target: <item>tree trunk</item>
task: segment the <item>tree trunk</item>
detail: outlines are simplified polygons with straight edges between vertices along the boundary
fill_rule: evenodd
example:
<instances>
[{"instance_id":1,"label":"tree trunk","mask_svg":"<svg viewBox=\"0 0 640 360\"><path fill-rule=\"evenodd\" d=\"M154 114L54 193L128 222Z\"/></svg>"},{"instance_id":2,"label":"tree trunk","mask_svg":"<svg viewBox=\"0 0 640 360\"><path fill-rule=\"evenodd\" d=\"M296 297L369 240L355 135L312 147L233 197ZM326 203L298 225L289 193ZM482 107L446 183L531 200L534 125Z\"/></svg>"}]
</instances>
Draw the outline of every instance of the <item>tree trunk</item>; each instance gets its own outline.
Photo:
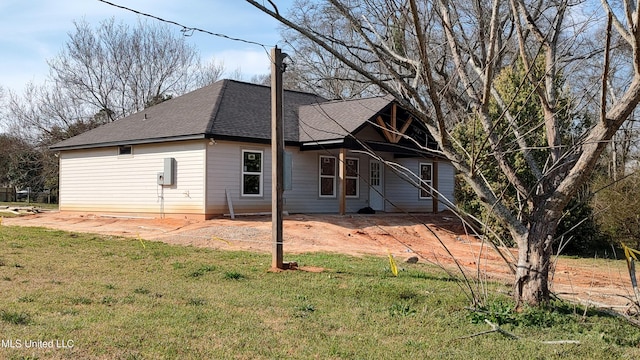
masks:
<instances>
[{"instance_id":1,"label":"tree trunk","mask_svg":"<svg viewBox=\"0 0 640 360\"><path fill-rule=\"evenodd\" d=\"M518 307L524 304L532 306L537 306L545 303L549 301L550 295L548 284L548 277L550 269L552 249L551 244L557 221L533 221L530 232L518 239L518 259L514 289L514 297Z\"/></svg>"}]
</instances>

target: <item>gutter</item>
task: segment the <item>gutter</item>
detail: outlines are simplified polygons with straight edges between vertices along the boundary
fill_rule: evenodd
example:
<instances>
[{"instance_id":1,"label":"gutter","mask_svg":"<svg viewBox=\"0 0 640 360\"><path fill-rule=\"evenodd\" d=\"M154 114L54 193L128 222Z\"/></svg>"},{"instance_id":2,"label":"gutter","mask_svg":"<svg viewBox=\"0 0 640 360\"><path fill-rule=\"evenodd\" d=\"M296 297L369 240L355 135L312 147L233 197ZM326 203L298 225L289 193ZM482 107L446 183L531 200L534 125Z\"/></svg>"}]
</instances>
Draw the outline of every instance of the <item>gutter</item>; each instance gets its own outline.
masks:
<instances>
[{"instance_id":1,"label":"gutter","mask_svg":"<svg viewBox=\"0 0 640 360\"><path fill-rule=\"evenodd\" d=\"M57 151L68 150L91 149L97 148L118 146L161 143L171 141L198 140L207 138L206 134L196 134L194 135L189 135L169 137L160 138L127 140L107 142L101 143L83 144L63 146L58 146L54 145L49 147L50 150Z\"/></svg>"}]
</instances>

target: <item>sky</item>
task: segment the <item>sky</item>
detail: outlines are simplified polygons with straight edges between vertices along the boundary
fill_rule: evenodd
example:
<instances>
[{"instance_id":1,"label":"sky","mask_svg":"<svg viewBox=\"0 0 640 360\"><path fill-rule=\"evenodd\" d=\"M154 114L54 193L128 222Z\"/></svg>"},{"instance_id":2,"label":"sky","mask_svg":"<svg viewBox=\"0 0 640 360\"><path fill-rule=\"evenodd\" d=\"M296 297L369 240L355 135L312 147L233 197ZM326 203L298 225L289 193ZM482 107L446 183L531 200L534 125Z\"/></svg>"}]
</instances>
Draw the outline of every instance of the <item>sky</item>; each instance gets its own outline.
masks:
<instances>
[{"instance_id":1,"label":"sky","mask_svg":"<svg viewBox=\"0 0 640 360\"><path fill-rule=\"evenodd\" d=\"M39 86L46 80L49 69L46 61L57 56L75 28L74 21L84 21L97 26L101 21L112 18L134 25L141 16L96 0L0 0L0 86L20 94L29 81ZM225 69L230 73L238 69L247 79L256 74L267 74L270 68L267 52L275 45L280 46L279 23L246 2L238 0L108 0L113 3L192 27L260 43L267 46L267 51L262 47L234 41L198 32L187 38L187 42L197 48L203 61L213 59L224 64ZM280 12L285 14L292 5L293 0L275 0ZM179 34L181 27L168 25ZM160 21L144 17L145 21L154 22Z\"/></svg>"}]
</instances>

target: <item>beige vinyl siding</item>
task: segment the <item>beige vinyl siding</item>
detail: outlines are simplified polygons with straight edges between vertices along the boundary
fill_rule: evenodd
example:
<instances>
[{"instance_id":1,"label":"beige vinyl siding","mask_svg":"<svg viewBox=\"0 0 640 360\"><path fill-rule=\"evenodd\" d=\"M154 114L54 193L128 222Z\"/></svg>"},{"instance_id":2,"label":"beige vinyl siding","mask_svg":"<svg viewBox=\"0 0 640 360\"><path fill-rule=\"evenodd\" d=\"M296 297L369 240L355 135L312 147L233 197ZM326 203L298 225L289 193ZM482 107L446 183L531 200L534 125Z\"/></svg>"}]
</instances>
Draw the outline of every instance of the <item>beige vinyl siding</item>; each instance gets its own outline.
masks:
<instances>
[{"instance_id":1,"label":"beige vinyl siding","mask_svg":"<svg viewBox=\"0 0 640 360\"><path fill-rule=\"evenodd\" d=\"M284 192L285 204L285 208L292 209L288 211L299 212L336 213L339 211L339 202L337 197L320 197L320 169L320 155L327 156L334 156L338 165L338 152L333 153L313 151L296 151L292 157L292 167L294 170L292 176L292 189ZM338 171L336 167L336 193L337 191L337 177Z\"/></svg>"},{"instance_id":2,"label":"beige vinyl siding","mask_svg":"<svg viewBox=\"0 0 640 360\"><path fill-rule=\"evenodd\" d=\"M222 214L229 213L225 190L230 194L234 212L239 213L271 212L271 150L269 144L260 144L217 141L215 145L207 146L207 214ZM330 155L324 151L300 151L298 147L287 147L286 151L292 155L292 178L291 189L285 191L283 195L284 209L291 213L336 213L339 209L338 198L320 198L318 189L319 185L319 155ZM242 172L242 150L263 151L263 196L241 196ZM368 188L362 177L360 183L360 193L358 198L348 198L346 202L347 206L347 212L354 212L367 205L368 195ZM348 157L360 158L360 173L366 175L368 171L368 164L360 156L348 153ZM338 157L338 151L329 154Z\"/></svg>"},{"instance_id":3,"label":"beige vinyl siding","mask_svg":"<svg viewBox=\"0 0 640 360\"><path fill-rule=\"evenodd\" d=\"M453 166L448 162L438 162L438 190L442 196L446 198L448 202L443 200L438 202L438 211L443 211L448 209L448 204L455 204L454 192L455 182L455 170Z\"/></svg>"},{"instance_id":4,"label":"beige vinyl siding","mask_svg":"<svg viewBox=\"0 0 640 360\"><path fill-rule=\"evenodd\" d=\"M395 207L387 202L385 210L388 212L399 212L403 211L414 212L432 212L433 208L433 200L430 198L420 199L420 191L417 185L419 182L419 171L421 163L429 163L433 164L438 160L419 158L395 159L395 161L399 166L394 167L395 171L390 167L385 167L386 182L385 186L386 198L392 202ZM453 191L454 186L453 167L448 162L438 161L438 179L437 190L450 201L454 202ZM447 209L442 201L438 201L438 212Z\"/></svg>"},{"instance_id":5,"label":"beige vinyl siding","mask_svg":"<svg viewBox=\"0 0 640 360\"><path fill-rule=\"evenodd\" d=\"M222 141L217 140L215 144L207 146L207 214L220 214L229 213L225 191L229 192L235 213L242 213L265 212L270 211L271 205L271 151L268 145ZM262 165L262 196L241 196L242 176L242 150L261 151L263 156Z\"/></svg>"},{"instance_id":6,"label":"beige vinyl siding","mask_svg":"<svg viewBox=\"0 0 640 360\"><path fill-rule=\"evenodd\" d=\"M385 210L388 212L401 212L405 211L412 212L432 212L432 201L429 199L420 199L419 194L419 189L417 188L419 168L420 162L427 162L423 159L409 158L411 159L397 159L393 162L398 164L398 166L385 166L385 196L392 203L386 203Z\"/></svg>"},{"instance_id":7,"label":"beige vinyl siding","mask_svg":"<svg viewBox=\"0 0 640 360\"><path fill-rule=\"evenodd\" d=\"M390 212L400 212L404 211L413 212L432 212L432 201L429 199L419 199L419 191L415 184L418 182L415 174L418 174L420 162L427 162L426 160L414 158L406 158L404 159L396 159L391 162L397 164L397 166L385 165L385 198L389 200L385 205L385 211Z\"/></svg>"},{"instance_id":8,"label":"beige vinyl siding","mask_svg":"<svg viewBox=\"0 0 640 360\"><path fill-rule=\"evenodd\" d=\"M293 153L292 166L293 170L292 189L284 192L285 204L284 208L291 212L337 213L339 210L339 189L338 168L336 168L336 197L320 197L319 190L319 168L320 156L334 156L336 159L336 165L340 167L338 151L307 151L301 152L294 148L287 150ZM364 176L368 176L368 161L366 157L353 153L347 152L347 158L359 158L359 197L346 197L346 212L356 212L360 209L368 205L368 187L366 182Z\"/></svg>"},{"instance_id":9,"label":"beige vinyl siding","mask_svg":"<svg viewBox=\"0 0 640 360\"><path fill-rule=\"evenodd\" d=\"M60 155L60 211L93 211L135 213L168 214L172 213L201 214L204 208L204 141L191 141L189 142L176 142L159 145L133 145L133 155L119 156L117 147L69 151L63 151ZM157 172L164 172L164 158L175 158L174 186L161 186L157 184Z\"/></svg>"}]
</instances>

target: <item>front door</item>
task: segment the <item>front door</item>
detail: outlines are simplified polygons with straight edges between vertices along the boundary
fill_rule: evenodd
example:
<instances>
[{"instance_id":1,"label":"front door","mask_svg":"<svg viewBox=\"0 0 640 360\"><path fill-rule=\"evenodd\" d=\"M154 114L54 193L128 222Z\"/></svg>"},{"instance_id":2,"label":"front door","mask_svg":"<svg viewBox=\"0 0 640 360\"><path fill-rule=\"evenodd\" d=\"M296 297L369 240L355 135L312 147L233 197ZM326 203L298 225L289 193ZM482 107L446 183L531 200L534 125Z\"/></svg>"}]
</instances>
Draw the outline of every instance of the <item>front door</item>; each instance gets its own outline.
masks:
<instances>
[{"instance_id":1,"label":"front door","mask_svg":"<svg viewBox=\"0 0 640 360\"><path fill-rule=\"evenodd\" d=\"M370 160L369 173L370 174L369 181L369 205L373 210L380 211L384 211L384 197L383 174L383 170L381 162L376 160Z\"/></svg>"}]
</instances>

